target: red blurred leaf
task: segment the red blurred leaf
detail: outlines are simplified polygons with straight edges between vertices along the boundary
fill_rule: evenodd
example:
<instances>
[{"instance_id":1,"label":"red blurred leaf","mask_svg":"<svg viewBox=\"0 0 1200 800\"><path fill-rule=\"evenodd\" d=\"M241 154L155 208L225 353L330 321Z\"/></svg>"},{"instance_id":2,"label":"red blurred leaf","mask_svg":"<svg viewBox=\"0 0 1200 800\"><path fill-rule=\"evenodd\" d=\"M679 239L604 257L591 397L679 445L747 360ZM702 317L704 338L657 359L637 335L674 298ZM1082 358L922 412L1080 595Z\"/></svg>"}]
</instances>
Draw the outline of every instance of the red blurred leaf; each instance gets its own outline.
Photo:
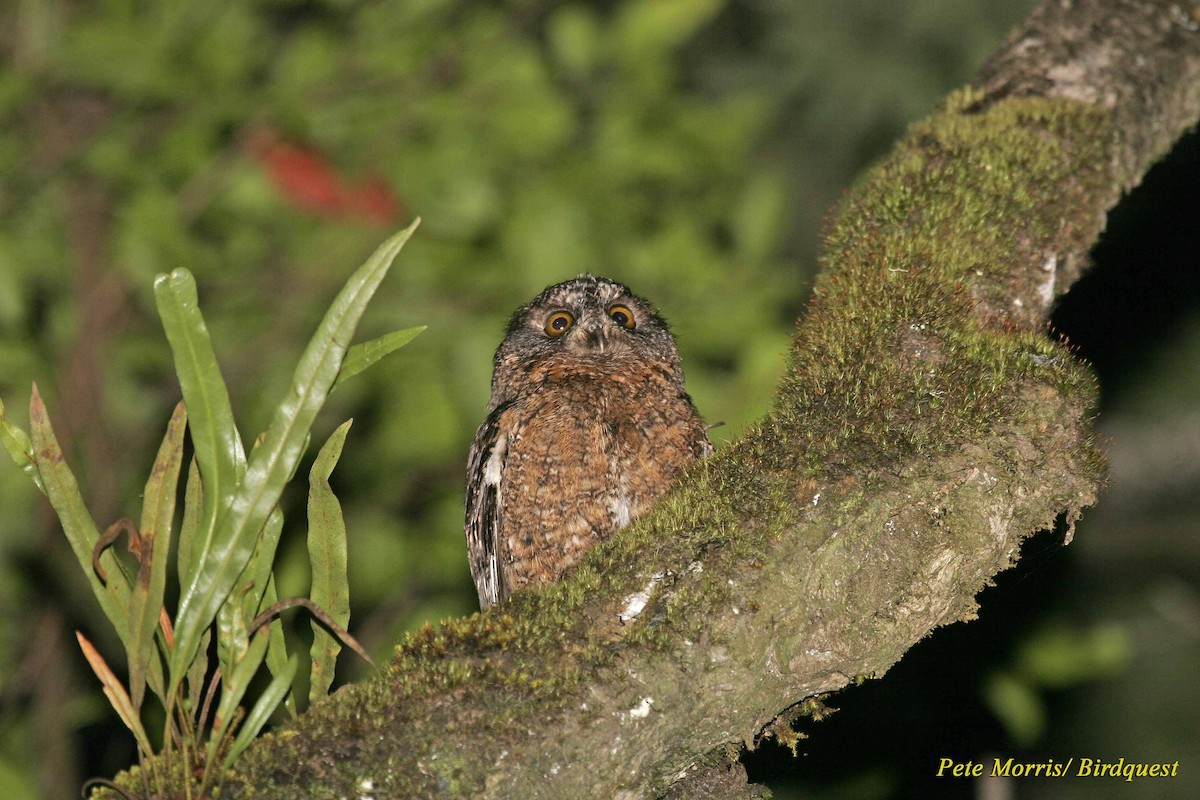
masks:
<instances>
[{"instance_id":1,"label":"red blurred leaf","mask_svg":"<svg viewBox=\"0 0 1200 800\"><path fill-rule=\"evenodd\" d=\"M402 204L392 189L381 176L371 175L353 182L335 168L324 154L316 150L284 141L276 133L268 132L257 137L261 143L254 152L272 184L290 204L316 216L327 218L345 218L358 219L382 225L393 223L401 217Z\"/></svg>"},{"instance_id":2,"label":"red blurred leaf","mask_svg":"<svg viewBox=\"0 0 1200 800\"><path fill-rule=\"evenodd\" d=\"M358 213L354 215L382 225L392 223L400 218L400 201L381 176L368 176L353 188L349 198L352 210Z\"/></svg>"}]
</instances>

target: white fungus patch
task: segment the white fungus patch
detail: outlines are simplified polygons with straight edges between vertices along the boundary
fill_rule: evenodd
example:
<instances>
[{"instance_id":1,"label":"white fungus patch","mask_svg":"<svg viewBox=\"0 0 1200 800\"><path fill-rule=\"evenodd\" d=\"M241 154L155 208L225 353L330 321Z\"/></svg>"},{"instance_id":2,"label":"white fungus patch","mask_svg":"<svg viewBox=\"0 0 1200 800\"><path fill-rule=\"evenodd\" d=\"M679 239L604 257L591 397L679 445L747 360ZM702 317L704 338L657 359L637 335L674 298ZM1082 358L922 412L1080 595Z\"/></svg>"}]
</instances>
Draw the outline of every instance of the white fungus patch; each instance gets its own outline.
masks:
<instances>
[{"instance_id":1,"label":"white fungus patch","mask_svg":"<svg viewBox=\"0 0 1200 800\"><path fill-rule=\"evenodd\" d=\"M659 572L653 575L645 587L639 591L626 597L624 601L624 608L619 614L619 619L622 625L637 617L644 609L653 593L656 586L665 577L665 573Z\"/></svg>"},{"instance_id":2,"label":"white fungus patch","mask_svg":"<svg viewBox=\"0 0 1200 800\"><path fill-rule=\"evenodd\" d=\"M649 715L653 701L653 697L646 697L641 700L639 704L627 712L631 719L644 719Z\"/></svg>"}]
</instances>

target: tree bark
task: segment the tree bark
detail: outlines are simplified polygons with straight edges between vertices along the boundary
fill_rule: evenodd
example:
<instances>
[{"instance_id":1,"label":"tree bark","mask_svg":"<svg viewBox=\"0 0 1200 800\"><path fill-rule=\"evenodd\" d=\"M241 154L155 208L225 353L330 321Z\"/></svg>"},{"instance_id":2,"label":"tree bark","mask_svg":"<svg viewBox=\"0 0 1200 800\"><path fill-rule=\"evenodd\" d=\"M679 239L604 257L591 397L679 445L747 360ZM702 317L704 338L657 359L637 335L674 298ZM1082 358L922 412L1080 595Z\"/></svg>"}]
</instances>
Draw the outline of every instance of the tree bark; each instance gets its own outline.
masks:
<instances>
[{"instance_id":1,"label":"tree bark","mask_svg":"<svg viewBox=\"0 0 1200 800\"><path fill-rule=\"evenodd\" d=\"M760 796L720 756L765 734L787 737L793 715L817 709L816 699L865 677L878 677L934 628L975 616L975 595L1017 558L1022 539L1064 515L1068 528L1099 492L1105 466L1093 437L1094 379L1067 347L1044 334L1049 308L1082 272L1109 210L1200 116L1200 12L1194 4L1161 0L1050 0L1021 26L968 87L949 96L936 114L916 125L850 195L831 229L813 302L798 323L789 368L768 416L736 443L692 468L656 510L601 547L559 585L526 592L483 614L429 628L399 645L394 663L372 680L347 687L287 728L252 745L222 789L226 797L723 798Z\"/></svg>"}]
</instances>

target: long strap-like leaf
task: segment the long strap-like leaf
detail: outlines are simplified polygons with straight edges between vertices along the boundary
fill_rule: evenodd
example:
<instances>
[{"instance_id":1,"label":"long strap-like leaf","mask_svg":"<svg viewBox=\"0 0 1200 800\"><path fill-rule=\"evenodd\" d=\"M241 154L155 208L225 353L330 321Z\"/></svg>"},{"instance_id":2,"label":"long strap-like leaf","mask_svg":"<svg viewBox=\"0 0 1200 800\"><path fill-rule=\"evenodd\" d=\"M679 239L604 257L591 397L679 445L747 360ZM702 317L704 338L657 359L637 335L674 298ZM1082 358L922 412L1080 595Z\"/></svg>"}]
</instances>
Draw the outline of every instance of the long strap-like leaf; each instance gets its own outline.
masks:
<instances>
[{"instance_id":1,"label":"long strap-like leaf","mask_svg":"<svg viewBox=\"0 0 1200 800\"><path fill-rule=\"evenodd\" d=\"M107 577L107 581L102 580L93 567L93 551L100 535L94 520L87 509L74 475L66 463L38 389L34 384L30 402L30 419L32 454L47 495L59 519L70 546L105 614L114 626L123 642L127 642L130 630L129 610L130 582L115 557L107 550L97 557Z\"/></svg>"},{"instance_id":2,"label":"long strap-like leaf","mask_svg":"<svg viewBox=\"0 0 1200 800\"><path fill-rule=\"evenodd\" d=\"M308 507L308 549L312 572L310 602L323 609L341 628L348 628L350 613L347 562L346 530L340 504L328 482L342 451L352 420L348 420L336 429L319 452L311 468ZM341 647L337 639L314 620L311 652L310 703L324 697L332 684L337 657Z\"/></svg>"},{"instance_id":3,"label":"long strap-like leaf","mask_svg":"<svg viewBox=\"0 0 1200 800\"><path fill-rule=\"evenodd\" d=\"M347 352L334 385L334 389L350 378L364 371L384 357L407 344L428 327L418 326L388 333L374 339L352 346Z\"/></svg>"},{"instance_id":4,"label":"long strap-like leaf","mask_svg":"<svg viewBox=\"0 0 1200 800\"><path fill-rule=\"evenodd\" d=\"M298 660L296 655L292 655L281 670L275 676L264 692L259 697L243 723L223 762L223 769L227 771L232 763L249 745L287 694L297 671Z\"/></svg>"},{"instance_id":5,"label":"long strap-like leaf","mask_svg":"<svg viewBox=\"0 0 1200 800\"><path fill-rule=\"evenodd\" d=\"M245 474L228 507L219 512L211 546L182 595L176 621L176 646L172 656L170 673L176 681L193 657L202 631L207 628L254 552L257 534L277 501L285 483L299 459L314 418L324 402L337 374L359 319L394 258L414 230L416 223L384 243L353 275L333 303L302 356L289 390L276 412L262 442L251 453Z\"/></svg>"},{"instance_id":6,"label":"long strap-like leaf","mask_svg":"<svg viewBox=\"0 0 1200 800\"><path fill-rule=\"evenodd\" d=\"M203 509L199 526L194 537L189 537L189 552L180 554L180 560L195 567L202 563L211 545L217 518L221 510L228 506L245 468L244 448L235 424L228 391L218 365L208 330L199 308L195 280L187 269L177 269L168 275L159 275L154 286L156 304L174 359L174 364L189 417L190 432L196 460L203 482ZM195 576L191 574L179 576L184 585Z\"/></svg>"},{"instance_id":7,"label":"long strap-like leaf","mask_svg":"<svg viewBox=\"0 0 1200 800\"><path fill-rule=\"evenodd\" d=\"M133 734L141 751L148 755L153 752L149 739L141 723L139 716L123 686L90 641L80 632L76 632L77 640L86 658L102 685L104 693L123 722Z\"/></svg>"},{"instance_id":8,"label":"long strap-like leaf","mask_svg":"<svg viewBox=\"0 0 1200 800\"><path fill-rule=\"evenodd\" d=\"M180 402L176 407L145 487L140 533L139 569L132 587L130 613L130 635L126 642L133 709L140 709L147 675L152 662L157 662L154 641L162 611L167 567L187 416L184 404ZM159 684L152 687L166 703L163 685Z\"/></svg>"}]
</instances>

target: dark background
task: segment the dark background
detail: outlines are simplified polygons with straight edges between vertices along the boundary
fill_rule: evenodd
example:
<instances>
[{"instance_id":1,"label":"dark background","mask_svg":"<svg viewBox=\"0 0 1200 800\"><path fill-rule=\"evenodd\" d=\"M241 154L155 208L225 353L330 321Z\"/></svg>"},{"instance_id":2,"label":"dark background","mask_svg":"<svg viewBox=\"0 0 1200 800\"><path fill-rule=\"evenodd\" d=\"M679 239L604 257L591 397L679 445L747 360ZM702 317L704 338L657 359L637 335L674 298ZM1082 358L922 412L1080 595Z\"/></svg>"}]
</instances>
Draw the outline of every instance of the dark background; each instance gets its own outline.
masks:
<instances>
[{"instance_id":1,"label":"dark background","mask_svg":"<svg viewBox=\"0 0 1200 800\"><path fill-rule=\"evenodd\" d=\"M131 514L178 390L151 296L154 275L181 266L191 268L245 439L261 430L323 308L356 263L415 214L425 219L363 322L363 337L410 325L430 326L414 343L337 392L313 436L319 442L345 417L356 419L334 481L350 527L352 629L379 659L405 630L475 609L461 534L463 461L487 397L490 360L508 314L548 284L588 270L623 280L661 306L678 336L691 392L726 440L765 410L816 267L822 221L855 176L995 49L1032 2L628 0L621 2L354 2L350 0L13 1L0 7L0 399L24 427L30 383L36 379L98 523ZM1002 788L1008 797L1193 797L1200 785L1196 673L1200 662L1200 320L1196 310L1200 229L1200 144L1191 136L1112 215L1091 271L1062 302L1053 323L1096 367L1103 395L1099 423L1111 460L1111 487L1064 549L1062 529L1031 537L1020 562L980 596L980 620L935 632L883 677L830 699L841 710L806 730L797 758L769 742L745 759L752 776L783 797L975 797L984 790L970 781L933 778L940 757L1180 761L1178 779L1135 783L1022 779ZM109 775L132 762L135 750L75 648L71 631L82 628L123 675L119 644L94 606L46 503L17 469L0 462L0 797L72 798L87 775ZM284 499L289 520L276 572L283 597L306 591L302 489ZM288 623L304 652L307 620ZM366 674L344 655L344 680Z\"/></svg>"}]
</instances>

